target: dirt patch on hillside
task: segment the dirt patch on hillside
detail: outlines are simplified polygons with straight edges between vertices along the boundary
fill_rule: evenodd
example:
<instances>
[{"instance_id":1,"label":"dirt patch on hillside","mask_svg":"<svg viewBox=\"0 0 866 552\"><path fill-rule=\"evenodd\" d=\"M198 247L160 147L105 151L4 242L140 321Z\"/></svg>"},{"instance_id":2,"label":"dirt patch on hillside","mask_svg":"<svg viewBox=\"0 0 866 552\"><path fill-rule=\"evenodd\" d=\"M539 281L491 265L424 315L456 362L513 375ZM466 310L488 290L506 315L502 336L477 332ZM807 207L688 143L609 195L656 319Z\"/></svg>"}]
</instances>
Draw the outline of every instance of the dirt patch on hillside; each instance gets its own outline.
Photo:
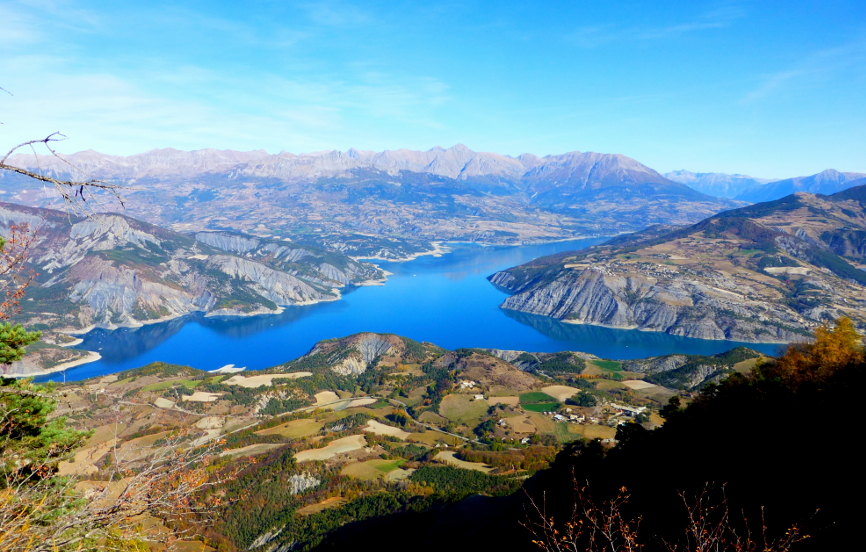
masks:
<instances>
[{"instance_id":1,"label":"dirt patch on hillside","mask_svg":"<svg viewBox=\"0 0 866 552\"><path fill-rule=\"evenodd\" d=\"M541 391L555 398L559 401L562 402L578 393L579 389L573 387L560 385L553 385L541 388Z\"/></svg>"},{"instance_id":2,"label":"dirt patch on hillside","mask_svg":"<svg viewBox=\"0 0 866 552\"><path fill-rule=\"evenodd\" d=\"M455 458L455 451L441 451L433 458L439 461L459 468L468 469L488 473L494 469L486 464L469 462Z\"/></svg>"},{"instance_id":3,"label":"dirt patch on hillside","mask_svg":"<svg viewBox=\"0 0 866 552\"><path fill-rule=\"evenodd\" d=\"M375 420L369 420L367 426L362 430L371 432L378 435L387 435L399 438L399 439L404 440L410 435L410 433L395 427L383 424Z\"/></svg>"},{"instance_id":4,"label":"dirt patch on hillside","mask_svg":"<svg viewBox=\"0 0 866 552\"><path fill-rule=\"evenodd\" d=\"M181 397L182 401L203 402L216 402L224 393L213 393L197 391L190 395L185 395Z\"/></svg>"},{"instance_id":5,"label":"dirt patch on hillside","mask_svg":"<svg viewBox=\"0 0 866 552\"><path fill-rule=\"evenodd\" d=\"M315 399L315 405L318 406L334 402L340 400L340 398L335 392L331 391L322 391L314 395Z\"/></svg>"},{"instance_id":6,"label":"dirt patch on hillside","mask_svg":"<svg viewBox=\"0 0 866 552\"><path fill-rule=\"evenodd\" d=\"M363 435L354 435L334 440L324 447L319 449L313 449L300 452L295 455L296 462L300 462L314 460L327 460L339 454L361 449L366 446L366 441Z\"/></svg>"},{"instance_id":7,"label":"dirt patch on hillside","mask_svg":"<svg viewBox=\"0 0 866 552\"><path fill-rule=\"evenodd\" d=\"M311 376L312 372L294 372L282 374L269 374L246 377L241 375L236 375L221 382L227 385L236 385L247 388L254 388L262 386L269 386L273 384L273 380L279 378L292 379L296 379L304 377Z\"/></svg>"},{"instance_id":8,"label":"dirt patch on hillside","mask_svg":"<svg viewBox=\"0 0 866 552\"><path fill-rule=\"evenodd\" d=\"M517 406L519 403L519 396L504 396L502 397L489 397L487 400L489 404L493 405L500 404L504 404L510 406Z\"/></svg>"}]
</instances>

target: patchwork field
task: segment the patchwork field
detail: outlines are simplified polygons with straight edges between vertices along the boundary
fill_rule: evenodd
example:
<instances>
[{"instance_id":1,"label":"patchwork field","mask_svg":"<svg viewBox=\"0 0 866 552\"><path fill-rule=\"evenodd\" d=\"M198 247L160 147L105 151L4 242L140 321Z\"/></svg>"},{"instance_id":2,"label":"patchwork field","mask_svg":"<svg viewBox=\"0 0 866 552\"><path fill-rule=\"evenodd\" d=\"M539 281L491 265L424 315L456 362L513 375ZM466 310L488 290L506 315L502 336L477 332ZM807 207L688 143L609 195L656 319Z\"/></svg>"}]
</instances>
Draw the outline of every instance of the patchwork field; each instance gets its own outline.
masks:
<instances>
[{"instance_id":1,"label":"patchwork field","mask_svg":"<svg viewBox=\"0 0 866 552\"><path fill-rule=\"evenodd\" d=\"M520 405L523 410L531 412L548 412L555 411L561 404L557 402L552 402L550 403L542 403L522 404Z\"/></svg>"},{"instance_id":2,"label":"patchwork field","mask_svg":"<svg viewBox=\"0 0 866 552\"><path fill-rule=\"evenodd\" d=\"M141 390L146 391L156 391L168 389L177 385L181 385L191 390L201 383L201 380L177 379L172 379L164 381L144 386Z\"/></svg>"},{"instance_id":3,"label":"patchwork field","mask_svg":"<svg viewBox=\"0 0 866 552\"><path fill-rule=\"evenodd\" d=\"M536 432L536 427L529 419L528 415L523 415L506 418L505 421L516 433L525 433L530 434Z\"/></svg>"},{"instance_id":4,"label":"patchwork field","mask_svg":"<svg viewBox=\"0 0 866 552\"><path fill-rule=\"evenodd\" d=\"M351 408L365 406L373 404L377 402L377 399L369 398L363 398L359 399L355 399L348 403L347 408Z\"/></svg>"},{"instance_id":5,"label":"patchwork field","mask_svg":"<svg viewBox=\"0 0 866 552\"><path fill-rule=\"evenodd\" d=\"M388 460L380 459L376 459L363 462L355 462L347 464L341 471L342 474L359 479L372 480L383 478L391 472L398 469L402 464L406 462L404 459L392 459Z\"/></svg>"},{"instance_id":6,"label":"patchwork field","mask_svg":"<svg viewBox=\"0 0 866 552\"><path fill-rule=\"evenodd\" d=\"M313 460L327 460L339 454L361 449L366 446L366 441L363 435L353 435L334 440L324 447L319 449L313 449L300 452L295 455L296 462L301 462Z\"/></svg>"},{"instance_id":7,"label":"patchwork field","mask_svg":"<svg viewBox=\"0 0 866 552\"><path fill-rule=\"evenodd\" d=\"M396 427L390 426L374 420L369 420L364 430L380 435L389 435L404 440L409 437L410 433Z\"/></svg>"},{"instance_id":8,"label":"patchwork field","mask_svg":"<svg viewBox=\"0 0 866 552\"><path fill-rule=\"evenodd\" d=\"M192 395L185 395L181 397L182 401L205 402L216 402L219 398L223 396L223 393L212 393L199 391L195 391Z\"/></svg>"},{"instance_id":9,"label":"patchwork field","mask_svg":"<svg viewBox=\"0 0 866 552\"><path fill-rule=\"evenodd\" d=\"M284 446L283 444L270 444L264 443L262 444L255 444L240 448L228 450L220 453L220 457L231 456L252 456L269 452L277 448Z\"/></svg>"},{"instance_id":10,"label":"patchwork field","mask_svg":"<svg viewBox=\"0 0 866 552\"><path fill-rule=\"evenodd\" d=\"M439 411L441 415L450 420L466 424L472 426L477 425L481 416L485 415L490 405L486 400L475 400L470 395L456 394L452 394L447 396L442 400Z\"/></svg>"},{"instance_id":11,"label":"patchwork field","mask_svg":"<svg viewBox=\"0 0 866 552\"><path fill-rule=\"evenodd\" d=\"M659 386L651 383L640 380L627 380L622 382L622 384L632 390L636 390L651 389Z\"/></svg>"},{"instance_id":12,"label":"patchwork field","mask_svg":"<svg viewBox=\"0 0 866 552\"><path fill-rule=\"evenodd\" d=\"M279 378L295 379L304 377L311 376L312 372L292 372L294 373L275 374L271 374L252 376L248 377L240 375L235 375L221 382L228 385L236 385L247 388L256 388L262 386L269 386L273 384L273 380Z\"/></svg>"},{"instance_id":13,"label":"patchwork field","mask_svg":"<svg viewBox=\"0 0 866 552\"><path fill-rule=\"evenodd\" d=\"M749 374L751 371L762 357L758 357L756 358L748 359L735 364L732 368L737 372L743 374Z\"/></svg>"},{"instance_id":14,"label":"patchwork field","mask_svg":"<svg viewBox=\"0 0 866 552\"><path fill-rule=\"evenodd\" d=\"M318 513L327 509L341 506L347 503L349 501L342 497L330 497L318 503L305 506L296 510L296 514L304 516Z\"/></svg>"},{"instance_id":15,"label":"patchwork field","mask_svg":"<svg viewBox=\"0 0 866 552\"><path fill-rule=\"evenodd\" d=\"M288 422L284 424L256 432L259 435L279 435L287 438L296 439L311 436L317 434L325 424L313 419L300 419Z\"/></svg>"},{"instance_id":16,"label":"patchwork field","mask_svg":"<svg viewBox=\"0 0 866 552\"><path fill-rule=\"evenodd\" d=\"M456 446L461 444L462 440L444 433L430 430L422 433L411 433L408 438L408 440L433 446L440 443L445 443L451 446Z\"/></svg>"},{"instance_id":17,"label":"patchwork field","mask_svg":"<svg viewBox=\"0 0 866 552\"><path fill-rule=\"evenodd\" d=\"M622 362L617 361L594 359L586 361L586 367L583 373L589 375L600 375L621 372Z\"/></svg>"},{"instance_id":18,"label":"patchwork field","mask_svg":"<svg viewBox=\"0 0 866 552\"><path fill-rule=\"evenodd\" d=\"M160 397L154 401L154 405L160 408L167 409L174 408L175 404L174 402L165 398Z\"/></svg>"},{"instance_id":19,"label":"patchwork field","mask_svg":"<svg viewBox=\"0 0 866 552\"><path fill-rule=\"evenodd\" d=\"M571 423L567 424L568 432L587 439L593 439L597 438L601 439L612 438L616 437L616 429L608 426L591 424L576 424Z\"/></svg>"},{"instance_id":20,"label":"patchwork field","mask_svg":"<svg viewBox=\"0 0 866 552\"><path fill-rule=\"evenodd\" d=\"M536 391L534 392L523 393L519 395L519 400L521 404L526 403L558 402L556 398L546 393Z\"/></svg>"},{"instance_id":21,"label":"patchwork field","mask_svg":"<svg viewBox=\"0 0 866 552\"><path fill-rule=\"evenodd\" d=\"M500 396L498 397L489 397L487 400L491 405L502 404L510 406L517 406L519 402L519 396Z\"/></svg>"},{"instance_id":22,"label":"patchwork field","mask_svg":"<svg viewBox=\"0 0 866 552\"><path fill-rule=\"evenodd\" d=\"M340 400L340 398L335 392L331 391L322 391L314 395L315 399L315 405L318 406L334 402Z\"/></svg>"},{"instance_id":23,"label":"patchwork field","mask_svg":"<svg viewBox=\"0 0 866 552\"><path fill-rule=\"evenodd\" d=\"M434 459L459 468L468 469L488 473L494 469L486 464L478 463L468 462L455 458L455 451L442 451L437 454Z\"/></svg>"},{"instance_id":24,"label":"patchwork field","mask_svg":"<svg viewBox=\"0 0 866 552\"><path fill-rule=\"evenodd\" d=\"M562 402L579 392L579 389L573 387L561 385L553 385L541 388L542 392L554 398L560 402Z\"/></svg>"}]
</instances>

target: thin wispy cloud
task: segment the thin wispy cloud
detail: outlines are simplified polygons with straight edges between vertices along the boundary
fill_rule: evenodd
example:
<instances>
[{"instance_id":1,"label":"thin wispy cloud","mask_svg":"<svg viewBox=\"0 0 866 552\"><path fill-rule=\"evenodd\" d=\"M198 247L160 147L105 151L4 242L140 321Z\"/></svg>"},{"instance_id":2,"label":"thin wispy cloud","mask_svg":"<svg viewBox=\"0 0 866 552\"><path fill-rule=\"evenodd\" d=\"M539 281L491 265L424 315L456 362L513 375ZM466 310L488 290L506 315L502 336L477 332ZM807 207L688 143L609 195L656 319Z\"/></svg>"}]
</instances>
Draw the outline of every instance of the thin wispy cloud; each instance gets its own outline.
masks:
<instances>
[{"instance_id":1,"label":"thin wispy cloud","mask_svg":"<svg viewBox=\"0 0 866 552\"><path fill-rule=\"evenodd\" d=\"M363 10L352 4L345 2L329 2L324 1L306 4L303 6L309 17L314 23L322 25L340 27L349 27L369 24L375 19L371 14Z\"/></svg>"},{"instance_id":2,"label":"thin wispy cloud","mask_svg":"<svg viewBox=\"0 0 866 552\"><path fill-rule=\"evenodd\" d=\"M788 68L765 75L760 84L743 96L740 103L751 103L798 88L821 86L840 74L846 74L850 79L858 74L866 73L866 38L861 38L834 48L825 49L814 52Z\"/></svg>"},{"instance_id":3,"label":"thin wispy cloud","mask_svg":"<svg viewBox=\"0 0 866 552\"><path fill-rule=\"evenodd\" d=\"M628 41L649 41L673 38L686 34L725 28L730 26L737 20L745 16L745 11L735 6L727 6L722 8L707 12L693 20L665 26L647 27L630 27L611 24L584 26L577 29L572 33L566 36L566 40L582 48L592 49L612 43Z\"/></svg>"}]
</instances>

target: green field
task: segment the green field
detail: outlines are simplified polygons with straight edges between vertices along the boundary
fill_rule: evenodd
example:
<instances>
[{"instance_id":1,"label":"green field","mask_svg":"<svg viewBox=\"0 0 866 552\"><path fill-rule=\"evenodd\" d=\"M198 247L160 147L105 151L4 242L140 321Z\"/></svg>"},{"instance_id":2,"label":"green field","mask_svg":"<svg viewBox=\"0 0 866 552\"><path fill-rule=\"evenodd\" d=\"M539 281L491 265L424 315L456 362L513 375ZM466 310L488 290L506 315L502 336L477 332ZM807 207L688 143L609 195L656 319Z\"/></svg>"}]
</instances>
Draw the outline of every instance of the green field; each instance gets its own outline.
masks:
<instances>
[{"instance_id":1,"label":"green field","mask_svg":"<svg viewBox=\"0 0 866 552\"><path fill-rule=\"evenodd\" d=\"M608 360L591 360L586 362L593 364L598 367L604 370L609 371L621 371L622 363L618 361Z\"/></svg>"},{"instance_id":2,"label":"green field","mask_svg":"<svg viewBox=\"0 0 866 552\"><path fill-rule=\"evenodd\" d=\"M542 392L528 392L519 395L519 400L520 404L527 403L557 402L556 398Z\"/></svg>"},{"instance_id":3,"label":"green field","mask_svg":"<svg viewBox=\"0 0 866 552\"><path fill-rule=\"evenodd\" d=\"M521 408L526 411L539 412L547 412L554 411L558 409L561 403L555 402L551 403L537 403L525 404L521 403Z\"/></svg>"}]
</instances>

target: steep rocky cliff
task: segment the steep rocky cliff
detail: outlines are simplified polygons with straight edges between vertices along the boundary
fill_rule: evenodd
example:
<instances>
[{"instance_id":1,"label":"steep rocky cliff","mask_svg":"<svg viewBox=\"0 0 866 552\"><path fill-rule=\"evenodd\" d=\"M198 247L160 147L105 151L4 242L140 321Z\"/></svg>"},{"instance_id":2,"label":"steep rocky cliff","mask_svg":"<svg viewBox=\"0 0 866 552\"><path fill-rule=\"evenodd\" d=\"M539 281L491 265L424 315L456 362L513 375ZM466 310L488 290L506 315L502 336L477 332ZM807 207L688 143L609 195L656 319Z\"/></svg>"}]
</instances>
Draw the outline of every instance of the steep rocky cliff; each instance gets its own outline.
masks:
<instances>
[{"instance_id":1,"label":"steep rocky cliff","mask_svg":"<svg viewBox=\"0 0 866 552\"><path fill-rule=\"evenodd\" d=\"M798 194L773 202L728 211L690 227L666 232L654 229L584 250L543 258L490 276L489 281L512 294L501 307L551 317L567 322L656 331L689 337L757 342L785 342L803 340L815 325L846 314L862 327L866 324L866 273L850 263L861 261L866 234L866 186L827 196Z\"/></svg>"},{"instance_id":2,"label":"steep rocky cliff","mask_svg":"<svg viewBox=\"0 0 866 552\"><path fill-rule=\"evenodd\" d=\"M374 265L356 262L340 254L225 233L187 236L119 215L97 215L92 218L77 218L61 212L2 203L0 207L0 235L8 236L13 225L30 227L33 237L26 268L36 274L18 319L41 328L78 330L94 326L110 328L137 325L199 311L215 315L255 314L278 311L279 307L339 299L341 287L383 277Z\"/></svg>"}]
</instances>

